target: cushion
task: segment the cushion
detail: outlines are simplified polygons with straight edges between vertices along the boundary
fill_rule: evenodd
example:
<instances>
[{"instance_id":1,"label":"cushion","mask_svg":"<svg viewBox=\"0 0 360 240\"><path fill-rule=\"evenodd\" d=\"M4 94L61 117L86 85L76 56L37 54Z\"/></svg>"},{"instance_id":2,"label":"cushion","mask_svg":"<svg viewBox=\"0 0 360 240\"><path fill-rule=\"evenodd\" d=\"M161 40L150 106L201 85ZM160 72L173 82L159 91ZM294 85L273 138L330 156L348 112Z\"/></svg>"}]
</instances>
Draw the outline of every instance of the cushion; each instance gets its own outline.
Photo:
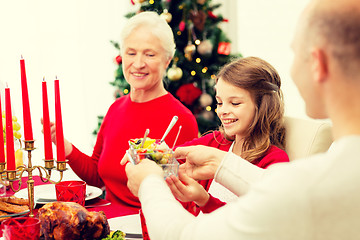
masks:
<instances>
[{"instance_id":1,"label":"cushion","mask_svg":"<svg viewBox=\"0 0 360 240\"><path fill-rule=\"evenodd\" d=\"M322 120L304 119L286 116L285 117L286 139L286 151L289 157L290 161L301 158L306 158L314 154L323 152L327 151L333 141L331 129L331 123L328 121Z\"/></svg>"}]
</instances>

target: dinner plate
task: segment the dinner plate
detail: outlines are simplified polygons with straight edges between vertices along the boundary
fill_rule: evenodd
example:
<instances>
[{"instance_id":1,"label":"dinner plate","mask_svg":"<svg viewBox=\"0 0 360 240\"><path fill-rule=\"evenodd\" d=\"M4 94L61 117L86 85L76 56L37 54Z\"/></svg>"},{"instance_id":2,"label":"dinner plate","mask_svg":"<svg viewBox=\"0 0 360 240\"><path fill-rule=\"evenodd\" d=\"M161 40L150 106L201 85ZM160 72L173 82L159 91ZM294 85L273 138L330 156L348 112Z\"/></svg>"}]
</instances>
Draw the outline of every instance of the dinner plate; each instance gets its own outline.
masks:
<instances>
[{"instance_id":1,"label":"dinner plate","mask_svg":"<svg viewBox=\"0 0 360 240\"><path fill-rule=\"evenodd\" d=\"M1 218L14 217L19 217L25 215L31 211L29 210L19 213L14 213L6 215L4 215L0 216L0 221L1 219Z\"/></svg>"},{"instance_id":2,"label":"dinner plate","mask_svg":"<svg viewBox=\"0 0 360 240\"><path fill-rule=\"evenodd\" d=\"M135 215L130 215L112 218L107 220L108 221L111 231L114 231L119 230L128 234L142 234L141 224L140 219L140 215L138 214L133 214Z\"/></svg>"},{"instance_id":3,"label":"dinner plate","mask_svg":"<svg viewBox=\"0 0 360 240\"><path fill-rule=\"evenodd\" d=\"M44 184L46 185L42 185L36 186L34 188L34 194L35 202L41 204L47 204L45 203L56 201L56 196L55 185L53 184ZM102 194L102 190L99 188L92 186L86 185L86 196L85 201L90 200L100 196ZM25 188L14 194L16 197L23 198L28 198L28 193L27 188Z\"/></svg>"}]
</instances>

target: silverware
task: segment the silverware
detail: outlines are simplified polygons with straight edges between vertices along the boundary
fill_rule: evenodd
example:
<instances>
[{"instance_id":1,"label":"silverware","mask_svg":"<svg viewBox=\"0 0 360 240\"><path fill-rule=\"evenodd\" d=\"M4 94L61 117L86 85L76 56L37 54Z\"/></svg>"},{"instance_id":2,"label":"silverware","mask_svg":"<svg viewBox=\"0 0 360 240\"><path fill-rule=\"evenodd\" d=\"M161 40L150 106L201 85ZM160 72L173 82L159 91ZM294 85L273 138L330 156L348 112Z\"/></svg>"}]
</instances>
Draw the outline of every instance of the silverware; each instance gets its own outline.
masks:
<instances>
[{"instance_id":1,"label":"silverware","mask_svg":"<svg viewBox=\"0 0 360 240\"><path fill-rule=\"evenodd\" d=\"M111 202L107 202L107 203L98 204L94 203L96 204L85 205L85 208L90 208L99 207L106 206L111 204Z\"/></svg>"},{"instance_id":2,"label":"silverware","mask_svg":"<svg viewBox=\"0 0 360 240\"><path fill-rule=\"evenodd\" d=\"M163 136L160 141L160 145L164 140L166 136L167 136L169 132L173 127L177 121L178 120L178 116L174 116L171 121Z\"/></svg>"},{"instance_id":3,"label":"silverware","mask_svg":"<svg viewBox=\"0 0 360 240\"><path fill-rule=\"evenodd\" d=\"M143 238L142 234L130 233L124 233L126 234L125 237L127 239L143 239Z\"/></svg>"},{"instance_id":4,"label":"silverware","mask_svg":"<svg viewBox=\"0 0 360 240\"><path fill-rule=\"evenodd\" d=\"M144 146L144 144L148 135L150 130L148 129L146 129L142 142L140 148L143 148Z\"/></svg>"},{"instance_id":5,"label":"silverware","mask_svg":"<svg viewBox=\"0 0 360 240\"><path fill-rule=\"evenodd\" d=\"M173 145L171 149L172 151L174 148L180 133L182 126L179 126L178 132L174 141Z\"/></svg>"}]
</instances>

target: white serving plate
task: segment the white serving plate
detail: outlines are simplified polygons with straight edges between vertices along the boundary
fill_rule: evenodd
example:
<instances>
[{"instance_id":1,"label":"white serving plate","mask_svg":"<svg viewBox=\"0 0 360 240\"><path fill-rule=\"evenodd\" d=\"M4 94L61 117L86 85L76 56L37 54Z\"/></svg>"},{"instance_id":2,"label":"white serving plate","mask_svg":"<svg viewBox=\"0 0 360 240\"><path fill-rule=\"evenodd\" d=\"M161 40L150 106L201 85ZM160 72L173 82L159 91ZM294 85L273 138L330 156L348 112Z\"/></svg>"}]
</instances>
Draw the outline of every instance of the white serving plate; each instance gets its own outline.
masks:
<instances>
[{"instance_id":1,"label":"white serving plate","mask_svg":"<svg viewBox=\"0 0 360 240\"><path fill-rule=\"evenodd\" d=\"M44 204L51 202L56 201L56 196L55 185L53 184L46 184L44 185L35 186L34 189L34 193L35 203ZM86 185L86 196L85 201L93 199L100 196L102 194L102 190L99 188L92 186ZM28 193L27 188L25 188L14 194L16 197L23 198L28 198Z\"/></svg>"}]
</instances>

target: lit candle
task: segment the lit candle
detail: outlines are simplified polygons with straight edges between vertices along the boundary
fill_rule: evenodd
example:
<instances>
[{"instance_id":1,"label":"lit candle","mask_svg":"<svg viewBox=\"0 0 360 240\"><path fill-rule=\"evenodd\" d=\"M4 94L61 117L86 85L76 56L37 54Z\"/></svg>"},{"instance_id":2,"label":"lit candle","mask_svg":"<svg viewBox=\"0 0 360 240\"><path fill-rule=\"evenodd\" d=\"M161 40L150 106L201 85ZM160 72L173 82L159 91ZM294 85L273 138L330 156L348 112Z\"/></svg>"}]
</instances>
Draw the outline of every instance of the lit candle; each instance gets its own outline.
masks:
<instances>
[{"instance_id":1,"label":"lit candle","mask_svg":"<svg viewBox=\"0 0 360 240\"><path fill-rule=\"evenodd\" d=\"M43 125L44 139L45 159L46 160L52 160L53 158L53 154L51 138L50 124L49 111L48 102L47 89L47 85L45 80L43 78L42 86L42 90L43 110Z\"/></svg>"},{"instance_id":2,"label":"lit candle","mask_svg":"<svg viewBox=\"0 0 360 240\"><path fill-rule=\"evenodd\" d=\"M13 129L12 120L11 103L10 94L10 90L7 86L5 89L5 99L6 119L6 144L7 164L7 170L15 170L15 163L14 142Z\"/></svg>"},{"instance_id":3,"label":"lit candle","mask_svg":"<svg viewBox=\"0 0 360 240\"><path fill-rule=\"evenodd\" d=\"M3 122L1 119L0 125L1 129L0 134L0 161L1 163L5 162L5 156L4 143L3 126ZM1 95L0 98L0 112L2 115L1 99Z\"/></svg>"},{"instance_id":4,"label":"lit candle","mask_svg":"<svg viewBox=\"0 0 360 240\"><path fill-rule=\"evenodd\" d=\"M21 83L22 95L23 111L24 131L24 136L25 140L33 140L33 136L31 120L29 102L26 74L25 69L25 64L24 60L21 55L20 63L21 75Z\"/></svg>"},{"instance_id":5,"label":"lit candle","mask_svg":"<svg viewBox=\"0 0 360 240\"><path fill-rule=\"evenodd\" d=\"M65 161L65 157L64 140L63 129L62 120L61 107L60 96L59 81L57 78L54 82L55 92L55 116L56 132L56 136L57 156L57 161Z\"/></svg>"}]
</instances>

